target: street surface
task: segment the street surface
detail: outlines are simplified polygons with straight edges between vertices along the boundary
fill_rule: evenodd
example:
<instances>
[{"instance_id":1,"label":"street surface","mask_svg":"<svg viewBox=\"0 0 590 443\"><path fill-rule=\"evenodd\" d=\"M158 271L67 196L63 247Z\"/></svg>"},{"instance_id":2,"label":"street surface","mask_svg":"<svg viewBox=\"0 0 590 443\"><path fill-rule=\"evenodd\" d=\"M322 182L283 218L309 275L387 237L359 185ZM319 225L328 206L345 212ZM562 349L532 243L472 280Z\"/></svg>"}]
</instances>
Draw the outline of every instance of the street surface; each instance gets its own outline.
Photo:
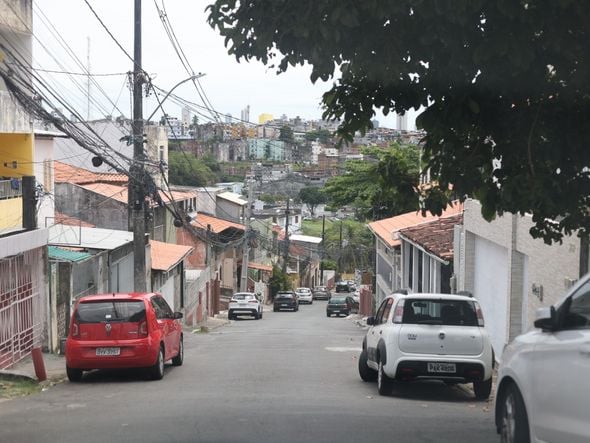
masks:
<instances>
[{"instance_id":1,"label":"street surface","mask_svg":"<svg viewBox=\"0 0 590 443\"><path fill-rule=\"evenodd\" d=\"M475 401L467 390L437 382L397 384L392 396L380 397L375 384L362 382L357 373L357 362L364 331L349 319L325 316L325 301L317 301L310 305L301 305L299 312L265 312L262 320L255 321L245 317L208 333L185 334L185 361L182 367L167 366L164 380L148 381L141 371L87 372L82 383L65 382L37 395L0 403L0 442L20 443L167 442L243 443L360 442L455 442L462 440L485 443L499 441L494 429L492 403Z\"/></svg>"}]
</instances>

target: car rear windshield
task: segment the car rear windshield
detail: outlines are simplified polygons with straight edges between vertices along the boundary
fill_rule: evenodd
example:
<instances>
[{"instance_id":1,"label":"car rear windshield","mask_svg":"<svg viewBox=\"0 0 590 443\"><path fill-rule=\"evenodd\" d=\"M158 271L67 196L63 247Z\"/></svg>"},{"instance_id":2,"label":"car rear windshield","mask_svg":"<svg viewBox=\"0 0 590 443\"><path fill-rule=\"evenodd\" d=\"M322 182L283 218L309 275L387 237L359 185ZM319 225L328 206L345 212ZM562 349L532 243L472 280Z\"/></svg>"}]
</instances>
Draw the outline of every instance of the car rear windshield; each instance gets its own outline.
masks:
<instances>
[{"instance_id":1,"label":"car rear windshield","mask_svg":"<svg viewBox=\"0 0 590 443\"><path fill-rule=\"evenodd\" d=\"M278 293L276 297L277 298L293 298L293 294L289 293Z\"/></svg>"},{"instance_id":2,"label":"car rear windshield","mask_svg":"<svg viewBox=\"0 0 590 443\"><path fill-rule=\"evenodd\" d=\"M232 297L232 299L239 300L246 300L254 298L254 296L250 294L234 294Z\"/></svg>"},{"instance_id":3,"label":"car rear windshield","mask_svg":"<svg viewBox=\"0 0 590 443\"><path fill-rule=\"evenodd\" d=\"M123 301L117 300L111 301L101 301L80 303L76 311L75 317L78 322L83 323L98 323L106 321L115 322L138 322L146 316L145 306L143 301L139 300L127 300Z\"/></svg>"},{"instance_id":4,"label":"car rear windshield","mask_svg":"<svg viewBox=\"0 0 590 443\"><path fill-rule=\"evenodd\" d=\"M433 299L406 299L404 307L402 323L413 324L433 324L463 326L478 326L475 304L471 301L455 300Z\"/></svg>"},{"instance_id":5,"label":"car rear windshield","mask_svg":"<svg viewBox=\"0 0 590 443\"><path fill-rule=\"evenodd\" d=\"M346 303L346 297L333 297L329 300L329 304L342 304Z\"/></svg>"}]
</instances>

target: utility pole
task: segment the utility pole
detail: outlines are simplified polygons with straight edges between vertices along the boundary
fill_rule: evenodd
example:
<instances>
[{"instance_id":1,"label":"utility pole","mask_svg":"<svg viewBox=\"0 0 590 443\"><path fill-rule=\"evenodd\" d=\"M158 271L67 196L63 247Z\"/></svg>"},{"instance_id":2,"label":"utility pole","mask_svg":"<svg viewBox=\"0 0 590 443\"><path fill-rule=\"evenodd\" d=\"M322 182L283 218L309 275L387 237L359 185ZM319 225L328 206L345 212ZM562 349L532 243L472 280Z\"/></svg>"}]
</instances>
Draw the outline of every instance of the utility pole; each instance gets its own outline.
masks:
<instances>
[{"instance_id":1,"label":"utility pole","mask_svg":"<svg viewBox=\"0 0 590 443\"><path fill-rule=\"evenodd\" d=\"M141 33L141 0L134 0L134 59L133 82L133 112L132 137L134 148L133 164L131 165L128 189L129 223L129 230L133 231L134 267L134 292L147 292L147 280L145 246L145 163L143 132L143 113L142 92L144 77L142 68Z\"/></svg>"},{"instance_id":2,"label":"utility pole","mask_svg":"<svg viewBox=\"0 0 590 443\"><path fill-rule=\"evenodd\" d=\"M243 256L242 260L241 277L240 291L245 293L248 289L247 286L248 278L249 253L250 249L249 245L251 234L251 225L250 221L251 213L251 208L253 200L253 196L254 180L247 180L248 190L248 201L246 209L245 218L245 223L246 229L244 235Z\"/></svg>"},{"instance_id":3,"label":"utility pole","mask_svg":"<svg viewBox=\"0 0 590 443\"><path fill-rule=\"evenodd\" d=\"M284 238L285 246L283 260L282 272L285 273L287 269L287 264L289 256L289 217L290 212L289 205L289 199L287 199L287 205L285 213L286 214L285 225L285 240Z\"/></svg>"},{"instance_id":4,"label":"utility pole","mask_svg":"<svg viewBox=\"0 0 590 443\"><path fill-rule=\"evenodd\" d=\"M341 274L342 274L342 234L342 221L340 221L339 243L338 265L337 267L338 269L338 273Z\"/></svg>"},{"instance_id":5,"label":"utility pole","mask_svg":"<svg viewBox=\"0 0 590 443\"><path fill-rule=\"evenodd\" d=\"M321 252L320 271L320 281L321 285L324 285L324 268L325 246L325 215L323 215L322 218L322 248Z\"/></svg>"}]
</instances>

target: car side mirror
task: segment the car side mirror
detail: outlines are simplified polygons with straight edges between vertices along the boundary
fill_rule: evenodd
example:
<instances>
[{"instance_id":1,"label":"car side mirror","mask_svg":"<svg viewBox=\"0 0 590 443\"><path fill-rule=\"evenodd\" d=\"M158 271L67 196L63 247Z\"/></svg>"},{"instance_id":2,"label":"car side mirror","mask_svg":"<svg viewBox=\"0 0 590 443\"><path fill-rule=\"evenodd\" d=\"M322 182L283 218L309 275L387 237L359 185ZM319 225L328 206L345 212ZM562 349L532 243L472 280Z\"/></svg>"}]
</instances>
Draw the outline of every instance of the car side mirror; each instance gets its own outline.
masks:
<instances>
[{"instance_id":1,"label":"car side mirror","mask_svg":"<svg viewBox=\"0 0 590 443\"><path fill-rule=\"evenodd\" d=\"M557 330L558 325L556 311L554 306L549 307L545 307L537 309L536 315L536 319L534 322L535 327L543 330L548 332Z\"/></svg>"},{"instance_id":2,"label":"car side mirror","mask_svg":"<svg viewBox=\"0 0 590 443\"><path fill-rule=\"evenodd\" d=\"M183 313L179 312L174 312L173 317L175 319L179 319L183 318Z\"/></svg>"},{"instance_id":3,"label":"car side mirror","mask_svg":"<svg viewBox=\"0 0 590 443\"><path fill-rule=\"evenodd\" d=\"M375 317L371 316L372 317L368 317L366 321L367 325L374 325L375 323Z\"/></svg>"}]
</instances>

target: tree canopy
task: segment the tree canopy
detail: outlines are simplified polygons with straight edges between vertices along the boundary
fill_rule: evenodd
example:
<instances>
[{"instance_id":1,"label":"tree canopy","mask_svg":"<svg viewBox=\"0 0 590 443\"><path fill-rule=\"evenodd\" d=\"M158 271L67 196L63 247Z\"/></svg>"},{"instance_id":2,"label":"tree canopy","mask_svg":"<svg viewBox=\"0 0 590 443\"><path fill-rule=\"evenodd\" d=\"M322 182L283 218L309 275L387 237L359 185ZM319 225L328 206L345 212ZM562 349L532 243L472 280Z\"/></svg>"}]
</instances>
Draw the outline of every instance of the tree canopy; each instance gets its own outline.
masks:
<instances>
[{"instance_id":1,"label":"tree canopy","mask_svg":"<svg viewBox=\"0 0 590 443\"><path fill-rule=\"evenodd\" d=\"M350 206L354 208L357 218L362 220L384 218L419 209L419 202L415 195L419 184L420 156L420 147L413 145L404 145L392 144L389 149L367 148L362 149L362 153L371 160L351 160L346 162L344 174L330 178L326 184L325 189L330 206L335 207Z\"/></svg>"},{"instance_id":2,"label":"tree canopy","mask_svg":"<svg viewBox=\"0 0 590 443\"><path fill-rule=\"evenodd\" d=\"M301 202L306 204L309 208L312 216L314 216L316 207L320 204L325 203L327 200L324 190L316 186L310 186L302 188L299 192L299 198Z\"/></svg>"},{"instance_id":3,"label":"tree canopy","mask_svg":"<svg viewBox=\"0 0 590 443\"><path fill-rule=\"evenodd\" d=\"M550 243L579 228L585 233L590 229L590 148L590 126L587 122L590 111L590 60L587 43L590 39L590 3L571 0L536 2L507 0L401 1L310 0L254 1L217 0L209 9L209 23L224 37L228 52L240 60L256 59L282 73L291 66L307 64L311 65L311 81L335 79L333 85L323 96L324 118L341 118L338 134L349 141L356 131L369 129L376 110L403 113L412 109L424 109L416 124L426 131L422 167L429 170L434 184L422 190L424 208L438 215L450 200L449 187L462 198L473 197L481 200L483 217L489 220L504 212L533 214L534 227L530 233Z\"/></svg>"},{"instance_id":4,"label":"tree canopy","mask_svg":"<svg viewBox=\"0 0 590 443\"><path fill-rule=\"evenodd\" d=\"M171 184L188 186L205 186L216 181L216 176L206 163L202 160L197 159L194 155L180 152L171 151L169 154L169 181Z\"/></svg>"}]
</instances>

